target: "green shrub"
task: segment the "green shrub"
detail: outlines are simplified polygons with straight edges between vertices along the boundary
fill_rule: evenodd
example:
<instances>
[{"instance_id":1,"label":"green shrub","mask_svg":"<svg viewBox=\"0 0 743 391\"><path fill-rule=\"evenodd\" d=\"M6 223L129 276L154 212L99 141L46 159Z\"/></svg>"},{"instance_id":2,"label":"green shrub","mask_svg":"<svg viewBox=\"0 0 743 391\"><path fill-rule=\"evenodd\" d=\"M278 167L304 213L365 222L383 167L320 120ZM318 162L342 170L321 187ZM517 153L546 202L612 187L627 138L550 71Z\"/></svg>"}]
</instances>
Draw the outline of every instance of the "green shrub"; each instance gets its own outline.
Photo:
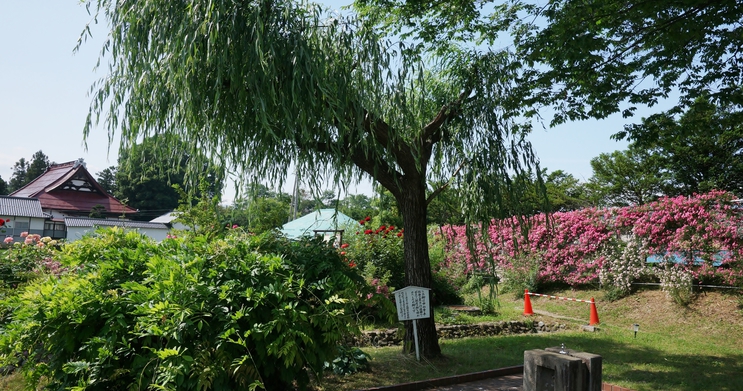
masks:
<instances>
[{"instance_id":1,"label":"green shrub","mask_svg":"<svg viewBox=\"0 0 743 391\"><path fill-rule=\"evenodd\" d=\"M185 239L169 239L157 244L133 232L107 230L65 248L65 261L85 266L76 273L31 282L23 293L11 299L12 317L0 335L0 365L19 365L34 388L44 377L49 389L96 390L227 390L257 388L280 390L307 386L309 373L321 375L325 363L335 359L337 342L348 333L357 332L350 309L359 305L357 286L361 280L339 257L337 251L318 240L291 242L271 236L250 236L236 229L223 239L208 241L201 235Z\"/></svg>"},{"instance_id":2,"label":"green shrub","mask_svg":"<svg viewBox=\"0 0 743 391\"><path fill-rule=\"evenodd\" d=\"M429 247L429 254L432 271L432 292L434 305L445 305L462 304L464 301L460 291L462 286L466 283L466 273L462 264L455 264L451 265L447 263L446 258L445 242L438 226L431 226L428 231Z\"/></svg>"},{"instance_id":3,"label":"green shrub","mask_svg":"<svg viewBox=\"0 0 743 391\"><path fill-rule=\"evenodd\" d=\"M477 298L466 303L479 307L483 314L495 314L499 305L498 296L499 292L498 287L500 280L498 276L494 274L482 273L476 273L471 275L467 282L463 287L463 291L467 293L474 293ZM483 297L483 291L487 286L487 295Z\"/></svg>"},{"instance_id":4,"label":"green shrub","mask_svg":"<svg viewBox=\"0 0 743 391\"><path fill-rule=\"evenodd\" d=\"M541 258L541 253L528 254L515 256L511 261L512 267L508 268L503 268L501 272L503 276L503 287L505 291L512 292L517 299L523 298L524 290L527 289L531 292L537 292L540 284L539 273Z\"/></svg>"},{"instance_id":5,"label":"green shrub","mask_svg":"<svg viewBox=\"0 0 743 391\"><path fill-rule=\"evenodd\" d=\"M50 272L57 274L62 271L59 265L52 261L52 257L56 254L61 245L59 242L48 237L41 237L38 235L26 235L23 242L8 243L8 248L0 250L0 290L16 289L28 281L36 277L41 273Z\"/></svg>"},{"instance_id":6,"label":"green shrub","mask_svg":"<svg viewBox=\"0 0 743 391\"><path fill-rule=\"evenodd\" d=\"M330 369L337 375L345 376L370 369L370 356L357 347L352 347L340 345L338 348L338 353L336 358L331 362L325 362L325 369Z\"/></svg>"},{"instance_id":7,"label":"green shrub","mask_svg":"<svg viewBox=\"0 0 743 391\"><path fill-rule=\"evenodd\" d=\"M445 273L439 272L434 272L432 275L432 299L434 305L451 305L462 304L464 301L458 289L454 286L452 284Z\"/></svg>"},{"instance_id":8,"label":"green shrub","mask_svg":"<svg viewBox=\"0 0 743 391\"><path fill-rule=\"evenodd\" d=\"M369 277L381 280L388 276L387 282L391 288L400 288L405 286L405 271L403 241L403 231L393 226L382 225L375 227L366 220L361 220L362 225L357 226L356 231L346 230L352 233L344 237L347 246L343 248L346 256L352 264L356 265L361 270L367 270L367 265L373 265L375 274Z\"/></svg>"}]
</instances>

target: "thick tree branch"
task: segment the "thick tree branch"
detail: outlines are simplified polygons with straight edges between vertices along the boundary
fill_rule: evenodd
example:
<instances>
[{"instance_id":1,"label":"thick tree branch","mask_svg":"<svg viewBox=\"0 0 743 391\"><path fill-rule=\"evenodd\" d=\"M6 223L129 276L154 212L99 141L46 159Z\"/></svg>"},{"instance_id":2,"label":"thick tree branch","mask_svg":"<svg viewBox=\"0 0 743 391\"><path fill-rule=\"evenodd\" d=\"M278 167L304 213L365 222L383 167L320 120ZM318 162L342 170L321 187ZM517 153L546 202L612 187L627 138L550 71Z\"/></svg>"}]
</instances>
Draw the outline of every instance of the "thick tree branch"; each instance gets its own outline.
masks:
<instances>
[{"instance_id":1,"label":"thick tree branch","mask_svg":"<svg viewBox=\"0 0 743 391\"><path fill-rule=\"evenodd\" d=\"M402 179L403 175L388 165L383 159L378 159L371 158L358 149L356 149L351 152L351 159L354 164L362 170L371 176L384 187L391 192L393 196L397 198L401 193L399 182Z\"/></svg>"},{"instance_id":2,"label":"thick tree branch","mask_svg":"<svg viewBox=\"0 0 743 391\"><path fill-rule=\"evenodd\" d=\"M447 105L442 106L436 117L423 128L421 133L420 142L422 156L421 161L423 165L427 165L432 153L434 145L442 139L442 127L447 120L459 114L462 104L473 91L473 87L469 87L465 91L461 92L457 100Z\"/></svg>"},{"instance_id":3,"label":"thick tree branch","mask_svg":"<svg viewBox=\"0 0 743 391\"><path fill-rule=\"evenodd\" d=\"M363 129L368 133L372 135L381 146L390 151L396 162L406 175L417 176L419 175L412 149L404 141L400 140L392 141L390 137L390 126L383 120L377 117L366 110L363 110L364 116L362 123Z\"/></svg>"},{"instance_id":4,"label":"thick tree branch","mask_svg":"<svg viewBox=\"0 0 743 391\"><path fill-rule=\"evenodd\" d=\"M426 206L428 206L432 201L437 196L441 193L447 188L448 188L454 178L457 177L462 168L466 165L467 161L463 161L454 173L447 183L434 190L426 199Z\"/></svg>"},{"instance_id":5,"label":"thick tree branch","mask_svg":"<svg viewBox=\"0 0 743 391\"><path fill-rule=\"evenodd\" d=\"M441 135L439 131L444 123L450 118L458 113L462 103L472 92L473 88L469 87L459 95L458 99L451 103L442 107L434 119L425 126L421 134L421 140L422 144L429 142L433 144L436 142L440 141Z\"/></svg>"},{"instance_id":6,"label":"thick tree branch","mask_svg":"<svg viewBox=\"0 0 743 391\"><path fill-rule=\"evenodd\" d=\"M399 180L404 176L388 165L385 160L379 157L371 156L360 148L355 148L347 143L341 144L321 142L312 143L312 146L305 143L300 143L299 140L294 140L300 149L311 150L320 153L335 154L341 151L347 151L346 157L356 166L368 174L393 194L394 197L400 194Z\"/></svg>"}]
</instances>

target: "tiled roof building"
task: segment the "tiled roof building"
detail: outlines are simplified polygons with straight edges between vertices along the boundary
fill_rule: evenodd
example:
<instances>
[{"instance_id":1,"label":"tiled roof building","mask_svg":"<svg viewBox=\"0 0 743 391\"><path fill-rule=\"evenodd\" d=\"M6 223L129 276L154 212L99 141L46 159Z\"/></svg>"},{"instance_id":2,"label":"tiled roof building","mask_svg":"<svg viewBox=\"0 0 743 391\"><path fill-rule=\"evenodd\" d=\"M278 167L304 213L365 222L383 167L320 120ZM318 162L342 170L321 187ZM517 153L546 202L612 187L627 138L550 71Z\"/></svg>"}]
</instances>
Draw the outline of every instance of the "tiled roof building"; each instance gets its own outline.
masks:
<instances>
[{"instance_id":1,"label":"tiled roof building","mask_svg":"<svg viewBox=\"0 0 743 391\"><path fill-rule=\"evenodd\" d=\"M51 165L44 173L9 196L0 196L0 214L11 221L0 230L0 236L10 236L17 240L22 232L36 233L40 235L66 239L70 241L76 240L99 227L114 226L138 230L156 240L165 239L169 228L163 224L141 222L119 219L124 215L135 214L137 210L127 206L105 191L87 170L83 161L79 160ZM91 219L91 211L104 218Z\"/></svg>"},{"instance_id":2,"label":"tiled roof building","mask_svg":"<svg viewBox=\"0 0 743 391\"><path fill-rule=\"evenodd\" d=\"M103 189L87 170L81 158L80 160L52 165L41 175L23 187L10 194L15 197L37 198L45 211L51 214L54 219L61 219L68 216L88 216L92 210L100 208L101 215L115 217L125 214L137 213L135 209L124 205L118 200Z\"/></svg>"}]
</instances>

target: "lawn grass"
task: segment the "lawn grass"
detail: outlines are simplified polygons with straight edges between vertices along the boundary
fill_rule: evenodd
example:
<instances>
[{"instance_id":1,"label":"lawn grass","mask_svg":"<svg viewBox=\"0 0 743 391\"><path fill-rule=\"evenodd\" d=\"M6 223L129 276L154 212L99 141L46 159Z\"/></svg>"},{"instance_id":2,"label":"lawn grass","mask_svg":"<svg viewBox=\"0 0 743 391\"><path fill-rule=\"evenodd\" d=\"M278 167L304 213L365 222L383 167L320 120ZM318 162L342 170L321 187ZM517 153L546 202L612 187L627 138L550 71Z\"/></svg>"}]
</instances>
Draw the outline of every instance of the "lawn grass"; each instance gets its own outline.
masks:
<instances>
[{"instance_id":1,"label":"lawn grass","mask_svg":"<svg viewBox=\"0 0 743 391\"><path fill-rule=\"evenodd\" d=\"M645 290L614 302L603 301L603 292L587 290L559 290L544 293L586 299L595 298L601 323L596 333L580 331L580 325L589 322L589 304L532 297L532 307L537 312L547 312L553 315L537 315L527 318L522 315L524 301L509 294L501 295L499 314L480 317L465 315L453 316L445 311L439 311L437 317L464 322L531 319L535 321L558 322L568 325L567 332L441 340L442 358L417 362L413 356L401 354L400 347L378 348L364 348L372 357L371 371L343 377L329 376L316 386L317 391L337 391L354 390L469 373L523 364L523 350L537 349L564 344L571 349L598 354L603 357L603 381L639 391L670 390L686 391L699 390L743 390L743 315L738 306L739 296L714 292L699 295L690 307L679 307L658 290ZM22 378L17 374L0 378L0 390L22 391ZM631 328L634 323L640 324L640 331L635 338Z\"/></svg>"},{"instance_id":2,"label":"lawn grass","mask_svg":"<svg viewBox=\"0 0 743 391\"><path fill-rule=\"evenodd\" d=\"M548 292L557 295L588 299L595 297L601 324L596 333L580 331L579 325L589 322L589 304L554 300L545 298L531 298L534 311L546 311L564 317L556 319L550 316L536 315L531 319L566 323L571 327L566 332L453 340L440 340L444 358L418 363L412 356L400 354L400 347L364 349L373 357L371 372L342 377L328 377L318 388L324 391L356 390L366 388L455 375L523 364L523 351L564 344L571 349L598 354L603 357L603 381L639 391L664 390L743 390L743 317L737 306L737 297L713 292L702 295L688 308L676 306L661 291L646 290L615 302L604 302L600 291L566 291ZM504 295L501 299L501 311L515 319L522 319L523 301L514 299L512 295ZM632 329L634 323L640 324L640 331L635 339Z\"/></svg>"},{"instance_id":3,"label":"lawn grass","mask_svg":"<svg viewBox=\"0 0 743 391\"><path fill-rule=\"evenodd\" d=\"M16 372L5 376L0 376L0 390L9 391L20 391L25 390L24 385L25 385L23 376L20 372Z\"/></svg>"}]
</instances>

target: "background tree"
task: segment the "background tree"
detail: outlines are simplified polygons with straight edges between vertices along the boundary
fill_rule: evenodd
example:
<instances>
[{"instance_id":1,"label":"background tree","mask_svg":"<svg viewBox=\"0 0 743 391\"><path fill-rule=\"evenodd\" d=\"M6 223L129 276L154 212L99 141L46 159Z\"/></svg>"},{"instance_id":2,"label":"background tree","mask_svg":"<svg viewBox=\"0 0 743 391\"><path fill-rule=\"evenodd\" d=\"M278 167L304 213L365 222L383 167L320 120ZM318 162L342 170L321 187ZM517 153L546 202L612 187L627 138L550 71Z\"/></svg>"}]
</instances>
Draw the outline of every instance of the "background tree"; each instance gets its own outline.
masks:
<instances>
[{"instance_id":1,"label":"background tree","mask_svg":"<svg viewBox=\"0 0 743 391\"><path fill-rule=\"evenodd\" d=\"M42 174L54 163L49 161L48 156L43 153L44 152L40 150L34 153L29 163L28 168L26 173L27 183L32 181Z\"/></svg>"},{"instance_id":2,"label":"background tree","mask_svg":"<svg viewBox=\"0 0 743 391\"><path fill-rule=\"evenodd\" d=\"M4 181L0 175L0 195L5 195L9 194L9 188L7 182Z\"/></svg>"},{"instance_id":3,"label":"background tree","mask_svg":"<svg viewBox=\"0 0 743 391\"><path fill-rule=\"evenodd\" d=\"M373 25L339 16L327 19L320 7L288 1L248 3L196 0L188 7L173 7L170 1L156 0L148 2L97 2L98 12L106 15L111 31L103 48L111 73L100 83L94 97L86 133L101 115L107 116L110 132L120 129L123 144L158 133L177 134L184 144L166 152L175 157L185 152L190 154L189 171L203 170L203 162L211 158L245 176L263 178L269 183L280 183L293 164L311 188L319 188L325 179L342 186L368 175L392 193L403 219L406 285L432 286L426 227L427 206L441 192L438 188L429 193L427 184L447 180L456 173L462 176L460 191L469 223L503 212L498 206L518 206L515 200L501 202L511 194L508 177L535 163L523 129L509 120L519 114L505 110L516 75L509 53L480 52L454 48L445 55L425 61L403 43L386 40ZM432 317L418 322L421 353L428 357L441 354ZM412 350L412 327L406 327L406 350Z\"/></svg>"},{"instance_id":4,"label":"background tree","mask_svg":"<svg viewBox=\"0 0 743 391\"><path fill-rule=\"evenodd\" d=\"M714 190L726 190L738 195L743 195L743 112L732 109L728 106L717 106L706 97L700 97L683 113L677 109L654 115L643 119L642 123L625 126L625 131L630 140L634 140L637 148L647 149L649 153L658 156L659 162L670 177L670 187L665 191L670 195L688 195L705 193Z\"/></svg>"},{"instance_id":5,"label":"background tree","mask_svg":"<svg viewBox=\"0 0 743 391\"><path fill-rule=\"evenodd\" d=\"M546 191L551 211L558 211L563 212L577 210L590 206L591 202L586 183L581 182L571 174L558 170L548 173L545 168L544 172Z\"/></svg>"},{"instance_id":6,"label":"background tree","mask_svg":"<svg viewBox=\"0 0 743 391\"><path fill-rule=\"evenodd\" d=\"M113 195L118 194L118 185L116 180L117 168L116 166L110 166L102 171L97 173L97 181L109 194Z\"/></svg>"},{"instance_id":7,"label":"background tree","mask_svg":"<svg viewBox=\"0 0 743 391\"><path fill-rule=\"evenodd\" d=\"M29 164L25 158L21 158L16 162L15 162L12 168L13 170L9 183L9 192L13 192L19 189L29 182L27 179L27 172Z\"/></svg>"},{"instance_id":8,"label":"background tree","mask_svg":"<svg viewBox=\"0 0 743 391\"><path fill-rule=\"evenodd\" d=\"M290 206L287 198L259 198L253 200L248 206L247 210L250 217L248 226L251 232L259 233L274 229L279 229L289 220L289 212Z\"/></svg>"},{"instance_id":9,"label":"background tree","mask_svg":"<svg viewBox=\"0 0 743 391\"><path fill-rule=\"evenodd\" d=\"M588 184L594 202L603 206L618 206L641 205L654 200L663 195L668 181L667 173L663 169L658 157L636 148L631 147L626 151L616 151L610 154L604 153L591 160L591 165L594 173Z\"/></svg>"},{"instance_id":10,"label":"background tree","mask_svg":"<svg viewBox=\"0 0 743 391\"><path fill-rule=\"evenodd\" d=\"M335 197L332 191L328 193L326 190L325 194L314 194L312 190L304 189L300 189L298 193L299 200L298 201L297 218L314 212L322 208L326 207L323 198L329 201ZM322 197L327 196L329 197Z\"/></svg>"},{"instance_id":11,"label":"background tree","mask_svg":"<svg viewBox=\"0 0 743 391\"><path fill-rule=\"evenodd\" d=\"M222 177L220 170L216 169L207 162L201 163L201 171L194 176L189 177L187 170L188 161L194 158L189 154L182 152L181 141L172 135L158 135L143 139L142 141L120 149L118 166L115 172L115 196L124 201L130 206L140 211L131 218L148 221L167 212L174 210L179 204L180 195L172 186L177 185L185 189L195 188L200 176L207 179L209 195L221 195Z\"/></svg>"},{"instance_id":12,"label":"background tree","mask_svg":"<svg viewBox=\"0 0 743 391\"><path fill-rule=\"evenodd\" d=\"M430 189L444 188L439 195L431 201L428 207L427 223L439 225L456 224L462 224L465 219L461 212L461 200L456 189L449 189L450 184L442 183L431 184Z\"/></svg>"},{"instance_id":13,"label":"background tree","mask_svg":"<svg viewBox=\"0 0 743 391\"><path fill-rule=\"evenodd\" d=\"M541 106L551 106L556 109L553 124L579 119L602 118L618 111L630 117L638 104L653 105L676 89L680 92L680 108L711 91L710 98L714 103L739 104L743 99L743 53L739 49L743 32L743 3L736 0L636 1L604 0L551 0L544 2L513 0L503 2L464 0L437 1L429 0L355 0L354 7L364 16L377 22L388 31L414 37L424 50L447 51L451 41L496 43L504 41L503 30L509 30L514 39L513 47L524 68L519 89L512 103L534 108L527 113L537 115Z\"/></svg>"},{"instance_id":14,"label":"background tree","mask_svg":"<svg viewBox=\"0 0 743 391\"><path fill-rule=\"evenodd\" d=\"M549 172L547 168L542 168L538 175L534 172L525 172L513 179L518 196L516 200L520 205L520 212L529 215L544 213L569 211L583 208L592 205L586 185L571 175L561 170Z\"/></svg>"},{"instance_id":15,"label":"background tree","mask_svg":"<svg viewBox=\"0 0 743 391\"><path fill-rule=\"evenodd\" d=\"M275 192L264 185L259 183L254 183L249 185L245 196L234 201L233 204L225 208L225 215L228 219L227 224L231 226L235 224L254 233L261 233L270 230L279 228L289 220L289 216L291 196L281 192Z\"/></svg>"},{"instance_id":16,"label":"background tree","mask_svg":"<svg viewBox=\"0 0 743 391\"><path fill-rule=\"evenodd\" d=\"M554 121L561 122L569 119L600 118L619 111L621 102L630 104L622 113L631 115L636 104L653 104L669 95L676 88L681 94L680 106L689 104L698 97L709 94L711 101L740 105L743 93L739 87L743 82L743 53L739 49L743 32L743 3L735 0L641 1L597 0L552 0L543 5L518 1L514 3L524 6L528 14L520 28L516 29L516 50L531 68L525 75L525 87L537 93L524 103L552 104L560 110Z\"/></svg>"},{"instance_id":17,"label":"background tree","mask_svg":"<svg viewBox=\"0 0 743 391\"><path fill-rule=\"evenodd\" d=\"M381 186L375 186L376 194L371 203L372 207L376 210L373 223L375 225L383 225L381 224L392 225L398 227L404 227L403 219L394 195L388 190Z\"/></svg>"},{"instance_id":18,"label":"background tree","mask_svg":"<svg viewBox=\"0 0 743 391\"><path fill-rule=\"evenodd\" d=\"M377 212L372 206L372 199L368 196L364 194L350 194L340 201L338 208L341 212L356 220L361 220L368 216L373 216L377 214Z\"/></svg>"}]
</instances>

